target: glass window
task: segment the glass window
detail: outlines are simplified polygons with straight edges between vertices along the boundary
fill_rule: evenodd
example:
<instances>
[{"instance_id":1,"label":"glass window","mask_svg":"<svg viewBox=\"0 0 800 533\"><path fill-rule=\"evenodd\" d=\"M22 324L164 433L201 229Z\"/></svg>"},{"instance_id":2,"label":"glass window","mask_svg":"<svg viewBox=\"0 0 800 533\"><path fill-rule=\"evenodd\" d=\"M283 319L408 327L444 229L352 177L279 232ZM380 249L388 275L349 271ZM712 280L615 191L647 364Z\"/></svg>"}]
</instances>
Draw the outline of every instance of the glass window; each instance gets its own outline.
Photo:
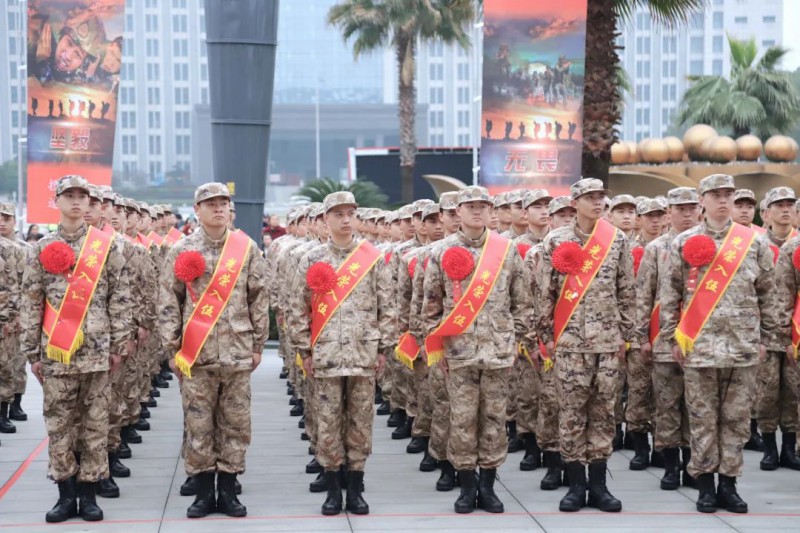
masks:
<instances>
[{"instance_id":1,"label":"glass window","mask_svg":"<svg viewBox=\"0 0 800 533\"><path fill-rule=\"evenodd\" d=\"M724 25L724 16L722 12L714 12L713 15L713 29L723 29Z\"/></svg>"},{"instance_id":2,"label":"glass window","mask_svg":"<svg viewBox=\"0 0 800 533\"><path fill-rule=\"evenodd\" d=\"M691 37L690 42L690 52L694 54L702 54L704 49L704 37Z\"/></svg>"},{"instance_id":3,"label":"glass window","mask_svg":"<svg viewBox=\"0 0 800 533\"><path fill-rule=\"evenodd\" d=\"M677 85L673 84L671 85L670 86L670 100L674 101L677 100Z\"/></svg>"},{"instance_id":4,"label":"glass window","mask_svg":"<svg viewBox=\"0 0 800 533\"><path fill-rule=\"evenodd\" d=\"M763 40L762 43L762 48L768 48L776 45L776 41L774 39L771 39L767 40Z\"/></svg>"},{"instance_id":5,"label":"glass window","mask_svg":"<svg viewBox=\"0 0 800 533\"><path fill-rule=\"evenodd\" d=\"M776 22L776 16L770 16L763 16L762 21L766 24L771 24Z\"/></svg>"},{"instance_id":6,"label":"glass window","mask_svg":"<svg viewBox=\"0 0 800 533\"><path fill-rule=\"evenodd\" d=\"M744 16L734 17L734 22L737 24L747 24L748 20L748 17Z\"/></svg>"},{"instance_id":7,"label":"glass window","mask_svg":"<svg viewBox=\"0 0 800 533\"><path fill-rule=\"evenodd\" d=\"M723 72L723 61L720 59L715 59L712 63L712 74L716 76L722 76Z\"/></svg>"},{"instance_id":8,"label":"glass window","mask_svg":"<svg viewBox=\"0 0 800 533\"><path fill-rule=\"evenodd\" d=\"M689 75L703 75L703 60L692 60L690 62Z\"/></svg>"},{"instance_id":9,"label":"glass window","mask_svg":"<svg viewBox=\"0 0 800 533\"><path fill-rule=\"evenodd\" d=\"M692 29L704 29L704 13L700 12L694 14L691 19L690 25Z\"/></svg>"},{"instance_id":10,"label":"glass window","mask_svg":"<svg viewBox=\"0 0 800 533\"><path fill-rule=\"evenodd\" d=\"M17 103L18 99L18 89L15 85L10 87L11 95L11 103Z\"/></svg>"},{"instance_id":11,"label":"glass window","mask_svg":"<svg viewBox=\"0 0 800 533\"><path fill-rule=\"evenodd\" d=\"M723 37L721 36L714 36L712 42L712 49L713 53L722 53L724 44L723 43Z\"/></svg>"},{"instance_id":12,"label":"glass window","mask_svg":"<svg viewBox=\"0 0 800 533\"><path fill-rule=\"evenodd\" d=\"M662 76L664 77L668 77L669 75L669 62L667 61L663 61L662 64Z\"/></svg>"}]
</instances>

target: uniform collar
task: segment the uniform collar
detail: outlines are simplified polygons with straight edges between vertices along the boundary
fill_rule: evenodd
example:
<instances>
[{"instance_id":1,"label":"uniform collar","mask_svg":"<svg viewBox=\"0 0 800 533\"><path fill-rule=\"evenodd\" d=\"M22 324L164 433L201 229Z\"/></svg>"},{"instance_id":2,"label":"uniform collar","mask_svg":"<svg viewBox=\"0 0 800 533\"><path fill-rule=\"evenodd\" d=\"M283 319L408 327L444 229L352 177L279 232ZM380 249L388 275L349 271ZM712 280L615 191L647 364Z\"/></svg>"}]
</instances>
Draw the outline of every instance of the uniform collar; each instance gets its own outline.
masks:
<instances>
[{"instance_id":1,"label":"uniform collar","mask_svg":"<svg viewBox=\"0 0 800 533\"><path fill-rule=\"evenodd\" d=\"M66 232L61 224L59 224L58 229L58 233L65 241L69 242L73 242L78 240L82 237L87 233L88 229L85 223L73 233Z\"/></svg>"},{"instance_id":2,"label":"uniform collar","mask_svg":"<svg viewBox=\"0 0 800 533\"><path fill-rule=\"evenodd\" d=\"M217 240L211 238L201 225L199 227L199 232L201 235L204 243L209 246L215 248L221 248L224 244L226 240L229 233L227 228L221 239Z\"/></svg>"},{"instance_id":3,"label":"uniform collar","mask_svg":"<svg viewBox=\"0 0 800 533\"><path fill-rule=\"evenodd\" d=\"M464 244L470 247L476 248L480 248L484 245L489 233L489 231L486 227L481 236L477 239L472 239L467 236L459 229L457 234L460 241Z\"/></svg>"},{"instance_id":4,"label":"uniform collar","mask_svg":"<svg viewBox=\"0 0 800 533\"><path fill-rule=\"evenodd\" d=\"M717 238L724 238L733 223L731 219L729 219L726 225L720 230L714 230L709 227L707 223L705 217L701 223L702 231L712 237Z\"/></svg>"}]
</instances>

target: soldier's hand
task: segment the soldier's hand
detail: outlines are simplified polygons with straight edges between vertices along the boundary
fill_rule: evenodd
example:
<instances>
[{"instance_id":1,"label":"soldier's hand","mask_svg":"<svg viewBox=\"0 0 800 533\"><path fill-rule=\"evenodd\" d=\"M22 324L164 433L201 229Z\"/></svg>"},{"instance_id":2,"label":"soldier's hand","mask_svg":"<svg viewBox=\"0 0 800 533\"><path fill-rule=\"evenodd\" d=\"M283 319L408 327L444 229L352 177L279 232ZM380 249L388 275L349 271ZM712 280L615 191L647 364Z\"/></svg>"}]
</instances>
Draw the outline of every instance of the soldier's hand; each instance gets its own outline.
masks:
<instances>
[{"instance_id":1,"label":"soldier's hand","mask_svg":"<svg viewBox=\"0 0 800 533\"><path fill-rule=\"evenodd\" d=\"M672 348L672 353L674 361L678 364L683 368L684 366L684 358L679 346L675 345Z\"/></svg>"},{"instance_id":2,"label":"soldier's hand","mask_svg":"<svg viewBox=\"0 0 800 533\"><path fill-rule=\"evenodd\" d=\"M147 329L143 327L139 327L138 330L138 334L139 344L140 346L144 344L149 338L150 334L150 330Z\"/></svg>"},{"instance_id":3,"label":"soldier's hand","mask_svg":"<svg viewBox=\"0 0 800 533\"><path fill-rule=\"evenodd\" d=\"M50 58L52 46L52 29L50 23L45 23L43 27L39 42L38 43L36 53L36 57L37 61L42 61Z\"/></svg>"},{"instance_id":4,"label":"soldier's hand","mask_svg":"<svg viewBox=\"0 0 800 533\"><path fill-rule=\"evenodd\" d=\"M382 374L385 368L387 359L385 355L383 354L379 354L378 357L376 365L376 375L378 375Z\"/></svg>"},{"instance_id":5,"label":"soldier's hand","mask_svg":"<svg viewBox=\"0 0 800 533\"><path fill-rule=\"evenodd\" d=\"M767 349L765 345L761 344L759 346L759 363L763 363L766 361L767 355Z\"/></svg>"},{"instance_id":6,"label":"soldier's hand","mask_svg":"<svg viewBox=\"0 0 800 533\"><path fill-rule=\"evenodd\" d=\"M652 344L648 342L645 343L640 346L640 351L644 361L648 363L650 359L652 354Z\"/></svg>"},{"instance_id":7,"label":"soldier's hand","mask_svg":"<svg viewBox=\"0 0 800 533\"><path fill-rule=\"evenodd\" d=\"M111 354L109 357L109 373L113 374L117 372L121 364L122 360L122 356L118 354Z\"/></svg>"},{"instance_id":8,"label":"soldier's hand","mask_svg":"<svg viewBox=\"0 0 800 533\"><path fill-rule=\"evenodd\" d=\"M260 352L253 352L252 367L252 371L253 371L260 365L262 358L262 353Z\"/></svg>"},{"instance_id":9,"label":"soldier's hand","mask_svg":"<svg viewBox=\"0 0 800 533\"><path fill-rule=\"evenodd\" d=\"M183 375L176 363L174 357L170 358L168 364L173 373L177 376L177 377L180 383L181 381L182 383Z\"/></svg>"},{"instance_id":10,"label":"soldier's hand","mask_svg":"<svg viewBox=\"0 0 800 533\"><path fill-rule=\"evenodd\" d=\"M307 376L309 376L313 377L314 375L313 361L313 357L314 356L302 359L303 369L304 369Z\"/></svg>"},{"instance_id":11,"label":"soldier's hand","mask_svg":"<svg viewBox=\"0 0 800 533\"><path fill-rule=\"evenodd\" d=\"M449 377L449 367L447 361L445 357L444 357L440 360L439 364L446 377Z\"/></svg>"},{"instance_id":12,"label":"soldier's hand","mask_svg":"<svg viewBox=\"0 0 800 533\"><path fill-rule=\"evenodd\" d=\"M798 366L796 358L795 360L794 351L794 347L792 344L788 344L786 348L786 358L788 363L795 368L799 367Z\"/></svg>"},{"instance_id":13,"label":"soldier's hand","mask_svg":"<svg viewBox=\"0 0 800 533\"><path fill-rule=\"evenodd\" d=\"M37 379L42 386L44 379L43 368L43 364L40 360L36 362L31 364L31 370L34 375Z\"/></svg>"},{"instance_id":14,"label":"soldier's hand","mask_svg":"<svg viewBox=\"0 0 800 533\"><path fill-rule=\"evenodd\" d=\"M548 354L551 358L554 358L554 343L553 341L549 341L545 346L546 350Z\"/></svg>"},{"instance_id":15,"label":"soldier's hand","mask_svg":"<svg viewBox=\"0 0 800 533\"><path fill-rule=\"evenodd\" d=\"M624 365L626 362L627 343L623 341L620 343L620 347L618 351L618 357L619 357L622 364Z\"/></svg>"}]
</instances>

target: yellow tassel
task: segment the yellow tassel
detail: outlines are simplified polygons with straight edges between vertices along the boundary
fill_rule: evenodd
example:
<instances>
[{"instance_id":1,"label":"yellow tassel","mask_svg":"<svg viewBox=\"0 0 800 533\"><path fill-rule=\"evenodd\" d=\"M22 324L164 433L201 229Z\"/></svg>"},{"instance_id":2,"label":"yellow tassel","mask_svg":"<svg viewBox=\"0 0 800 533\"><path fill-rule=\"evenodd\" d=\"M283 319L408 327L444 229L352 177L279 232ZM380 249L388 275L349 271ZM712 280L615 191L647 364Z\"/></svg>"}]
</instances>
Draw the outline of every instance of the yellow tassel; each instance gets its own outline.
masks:
<instances>
[{"instance_id":1,"label":"yellow tassel","mask_svg":"<svg viewBox=\"0 0 800 533\"><path fill-rule=\"evenodd\" d=\"M175 361L176 365L185 377L191 379L191 366L189 363L181 353L182 352L178 352L175 357Z\"/></svg>"},{"instance_id":2,"label":"yellow tassel","mask_svg":"<svg viewBox=\"0 0 800 533\"><path fill-rule=\"evenodd\" d=\"M551 371L554 367L554 363L552 359L551 358L547 358L544 362L544 371L547 372Z\"/></svg>"},{"instance_id":3,"label":"yellow tassel","mask_svg":"<svg viewBox=\"0 0 800 533\"><path fill-rule=\"evenodd\" d=\"M675 334L675 338L676 342L680 349L684 357L693 351L694 341L679 329L676 329Z\"/></svg>"},{"instance_id":4,"label":"yellow tassel","mask_svg":"<svg viewBox=\"0 0 800 533\"><path fill-rule=\"evenodd\" d=\"M436 351L428 353L428 367L432 366L440 362L444 357L444 351Z\"/></svg>"},{"instance_id":5,"label":"yellow tassel","mask_svg":"<svg viewBox=\"0 0 800 533\"><path fill-rule=\"evenodd\" d=\"M413 370L413 359L407 354L398 347L395 348L395 356L403 365L412 370Z\"/></svg>"},{"instance_id":6,"label":"yellow tassel","mask_svg":"<svg viewBox=\"0 0 800 533\"><path fill-rule=\"evenodd\" d=\"M303 377L304 378L308 377L305 369L303 365L303 361L301 356L298 351L296 354L295 365L302 371Z\"/></svg>"},{"instance_id":7,"label":"yellow tassel","mask_svg":"<svg viewBox=\"0 0 800 533\"><path fill-rule=\"evenodd\" d=\"M48 344L46 348L46 352L48 359L67 365L70 365L72 357L82 346L84 342L84 335L82 330L78 329L77 333L69 350L64 350L55 346Z\"/></svg>"}]
</instances>

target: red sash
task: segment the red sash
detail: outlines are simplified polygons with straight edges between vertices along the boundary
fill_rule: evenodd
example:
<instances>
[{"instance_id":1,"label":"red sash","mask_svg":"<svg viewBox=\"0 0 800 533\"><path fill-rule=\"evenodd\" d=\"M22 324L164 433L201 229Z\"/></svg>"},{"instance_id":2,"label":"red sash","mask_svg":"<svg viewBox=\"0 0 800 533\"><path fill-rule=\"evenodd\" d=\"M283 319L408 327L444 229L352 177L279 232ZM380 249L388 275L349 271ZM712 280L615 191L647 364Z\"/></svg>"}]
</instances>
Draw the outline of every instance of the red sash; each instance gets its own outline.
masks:
<instances>
[{"instance_id":1,"label":"red sash","mask_svg":"<svg viewBox=\"0 0 800 533\"><path fill-rule=\"evenodd\" d=\"M780 247L771 243L769 245L773 253L773 266L777 265L778 259L779 259ZM792 229L790 233L785 240L786 242L800 234L796 229Z\"/></svg>"},{"instance_id":2,"label":"red sash","mask_svg":"<svg viewBox=\"0 0 800 533\"><path fill-rule=\"evenodd\" d=\"M111 225L112 224L107 223L100 229L105 233L111 235L115 235L115 231Z\"/></svg>"},{"instance_id":3,"label":"red sash","mask_svg":"<svg viewBox=\"0 0 800 533\"><path fill-rule=\"evenodd\" d=\"M660 334L660 302L656 302L656 303L651 313L649 328L649 341L651 345L654 345L657 339Z\"/></svg>"},{"instance_id":4,"label":"red sash","mask_svg":"<svg viewBox=\"0 0 800 533\"><path fill-rule=\"evenodd\" d=\"M159 235L154 231L151 231L148 235L147 237L154 243L158 246L159 246L163 243L164 239L164 238Z\"/></svg>"},{"instance_id":5,"label":"red sash","mask_svg":"<svg viewBox=\"0 0 800 533\"><path fill-rule=\"evenodd\" d=\"M794 349L794 358L798 359L798 351L800 348L800 291L796 298L794 310L791 321L792 331L792 345Z\"/></svg>"},{"instance_id":6,"label":"red sash","mask_svg":"<svg viewBox=\"0 0 800 533\"><path fill-rule=\"evenodd\" d=\"M365 239L361 242L342 263L336 272L337 283L330 292L312 296L311 327L311 346L315 345L321 333L340 305L366 276L382 256L381 252Z\"/></svg>"},{"instance_id":7,"label":"red sash","mask_svg":"<svg viewBox=\"0 0 800 533\"><path fill-rule=\"evenodd\" d=\"M444 357L444 338L463 334L474 322L488 299L494 287L511 245L511 241L494 232L489 232L469 285L460 298L450 313L425 340L425 346L429 367L438 362Z\"/></svg>"},{"instance_id":8,"label":"red sash","mask_svg":"<svg viewBox=\"0 0 800 533\"><path fill-rule=\"evenodd\" d=\"M170 247L176 243L185 236L176 228L172 227L169 231L165 236L163 240L163 243Z\"/></svg>"},{"instance_id":9,"label":"red sash","mask_svg":"<svg viewBox=\"0 0 800 533\"><path fill-rule=\"evenodd\" d=\"M413 335L409 332L405 332L399 339L395 352L397 359L407 367L413 370L413 364L420 352L420 347Z\"/></svg>"},{"instance_id":10,"label":"red sash","mask_svg":"<svg viewBox=\"0 0 800 533\"><path fill-rule=\"evenodd\" d=\"M585 295L607 256L617 234L617 230L612 224L600 218L596 223L591 235L583 247L589 257L585 263L580 274L567 276L562 286L559 298L555 306L553 315L554 341L556 347L560 337L567 326L572 316Z\"/></svg>"},{"instance_id":11,"label":"red sash","mask_svg":"<svg viewBox=\"0 0 800 533\"><path fill-rule=\"evenodd\" d=\"M208 337L227 305L249 253L251 241L244 232L238 230L229 232L210 282L196 304L189 319L184 328L181 348L175 356L176 365L187 378L191 378L191 368L199 356Z\"/></svg>"},{"instance_id":12,"label":"red sash","mask_svg":"<svg viewBox=\"0 0 800 533\"><path fill-rule=\"evenodd\" d=\"M136 242L137 242L142 245L147 249L149 249L152 244L152 241L146 236L141 233L137 234Z\"/></svg>"}]
</instances>

